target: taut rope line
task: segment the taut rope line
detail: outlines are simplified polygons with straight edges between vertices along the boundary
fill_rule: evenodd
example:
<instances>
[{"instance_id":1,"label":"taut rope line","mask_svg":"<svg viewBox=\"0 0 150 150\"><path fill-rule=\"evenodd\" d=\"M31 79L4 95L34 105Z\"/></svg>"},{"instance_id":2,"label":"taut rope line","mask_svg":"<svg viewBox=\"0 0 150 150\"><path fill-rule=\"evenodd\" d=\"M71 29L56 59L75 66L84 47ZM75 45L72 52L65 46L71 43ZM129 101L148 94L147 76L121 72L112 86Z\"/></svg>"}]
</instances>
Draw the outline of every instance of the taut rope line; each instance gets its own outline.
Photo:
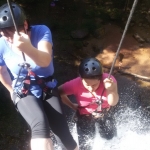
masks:
<instances>
[{"instance_id":1,"label":"taut rope line","mask_svg":"<svg viewBox=\"0 0 150 150\"><path fill-rule=\"evenodd\" d=\"M132 6L132 8L130 12L130 14L127 21L123 34L119 44L118 48L116 52L116 54L113 61L111 68L108 76L109 79L111 75L115 64L119 53L121 47L124 39L129 25L132 18L132 16L133 14L138 1L139 0L135 0Z\"/></svg>"},{"instance_id":2,"label":"taut rope line","mask_svg":"<svg viewBox=\"0 0 150 150\"><path fill-rule=\"evenodd\" d=\"M14 25L16 31L19 36L19 33L15 19L13 10L11 5L10 0L7 0L7 1L10 11ZM22 54L24 62L26 62L26 59L24 53L22 51Z\"/></svg>"},{"instance_id":3,"label":"taut rope line","mask_svg":"<svg viewBox=\"0 0 150 150\"><path fill-rule=\"evenodd\" d=\"M26 63L26 60L25 55L22 51L22 55L24 62L21 64L19 64L20 68L19 73L18 71L18 76L15 82L14 87L15 87L18 81L20 73L21 73L22 68L24 68L24 67L28 69L30 66L30 64ZM12 6L10 0L7 0L7 1L9 7L13 22L15 29L18 35L20 35L18 30L15 18Z\"/></svg>"}]
</instances>

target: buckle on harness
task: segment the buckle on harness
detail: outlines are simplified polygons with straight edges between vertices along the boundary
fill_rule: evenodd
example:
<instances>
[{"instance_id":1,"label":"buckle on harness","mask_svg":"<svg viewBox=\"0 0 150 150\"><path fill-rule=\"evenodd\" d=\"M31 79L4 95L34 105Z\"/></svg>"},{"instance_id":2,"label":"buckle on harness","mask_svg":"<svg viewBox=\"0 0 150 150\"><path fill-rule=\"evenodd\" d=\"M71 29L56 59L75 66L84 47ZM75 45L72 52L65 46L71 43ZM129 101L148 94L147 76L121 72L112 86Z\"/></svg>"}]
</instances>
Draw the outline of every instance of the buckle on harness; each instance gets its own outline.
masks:
<instances>
[{"instance_id":1,"label":"buckle on harness","mask_svg":"<svg viewBox=\"0 0 150 150\"><path fill-rule=\"evenodd\" d=\"M27 95L21 92L17 91L16 95L18 95L16 96L20 98L20 99L25 97Z\"/></svg>"},{"instance_id":2,"label":"buckle on harness","mask_svg":"<svg viewBox=\"0 0 150 150\"><path fill-rule=\"evenodd\" d=\"M99 105L103 104L101 103L103 102L99 100L98 99L95 103Z\"/></svg>"},{"instance_id":3,"label":"buckle on harness","mask_svg":"<svg viewBox=\"0 0 150 150\"><path fill-rule=\"evenodd\" d=\"M94 119L101 118L104 116L104 113L98 112L92 112L92 116Z\"/></svg>"}]
</instances>

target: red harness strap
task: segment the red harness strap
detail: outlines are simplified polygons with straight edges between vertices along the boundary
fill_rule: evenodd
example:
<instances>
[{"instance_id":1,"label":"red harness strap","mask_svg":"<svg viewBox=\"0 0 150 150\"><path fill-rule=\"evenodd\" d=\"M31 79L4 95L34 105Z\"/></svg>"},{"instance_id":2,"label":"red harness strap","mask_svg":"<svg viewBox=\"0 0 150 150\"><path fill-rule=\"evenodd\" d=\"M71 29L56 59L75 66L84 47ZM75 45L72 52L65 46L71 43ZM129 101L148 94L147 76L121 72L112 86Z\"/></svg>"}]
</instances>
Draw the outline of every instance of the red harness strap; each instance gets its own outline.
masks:
<instances>
[{"instance_id":1,"label":"red harness strap","mask_svg":"<svg viewBox=\"0 0 150 150\"><path fill-rule=\"evenodd\" d=\"M47 86L46 86L45 82L47 81L47 78L41 78L37 76L34 72L30 71L29 70L27 75L23 81L23 86L21 92L23 93L18 93L22 95L20 96L21 98L26 96L27 94L28 96L30 85L31 83L39 85L43 91L44 92L48 94L52 93L51 89L52 91L52 89ZM32 76L36 79L35 80L31 80L31 76ZM49 77L48 76L50 82L50 79L52 79L52 76L51 78Z\"/></svg>"}]
</instances>

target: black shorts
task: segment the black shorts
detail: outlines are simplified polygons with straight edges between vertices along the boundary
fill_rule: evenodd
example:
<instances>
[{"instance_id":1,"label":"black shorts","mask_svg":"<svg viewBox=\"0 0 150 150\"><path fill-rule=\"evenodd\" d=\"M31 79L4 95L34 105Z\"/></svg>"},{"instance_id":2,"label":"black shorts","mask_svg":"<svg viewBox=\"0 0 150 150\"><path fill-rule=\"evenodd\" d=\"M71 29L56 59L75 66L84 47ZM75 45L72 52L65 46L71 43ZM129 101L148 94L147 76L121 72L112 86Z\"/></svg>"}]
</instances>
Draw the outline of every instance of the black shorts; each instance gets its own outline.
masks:
<instances>
[{"instance_id":1,"label":"black shorts","mask_svg":"<svg viewBox=\"0 0 150 150\"><path fill-rule=\"evenodd\" d=\"M26 121L29 125L31 129L31 133L32 139L37 138L50 138L50 130L51 128L52 132L58 136L64 145L68 150L74 150L77 145L72 136L70 133L69 129L65 116L63 115L61 106L59 96L52 96L48 99L44 101L40 99L39 99L32 95L28 95L20 100L16 105L18 110L22 116Z\"/></svg>"},{"instance_id":2,"label":"black shorts","mask_svg":"<svg viewBox=\"0 0 150 150\"><path fill-rule=\"evenodd\" d=\"M103 117L104 118L94 119L91 114L87 116L85 115L80 115L78 111L77 114L77 130L79 137L79 148L82 150L88 150L92 148L93 144L93 140L95 136L95 123L97 123L99 130L100 136L105 139L109 140L113 138L117 133L116 127L115 125L115 121L113 117L108 114ZM87 140L88 142L90 137L91 144L89 141L87 144Z\"/></svg>"}]
</instances>

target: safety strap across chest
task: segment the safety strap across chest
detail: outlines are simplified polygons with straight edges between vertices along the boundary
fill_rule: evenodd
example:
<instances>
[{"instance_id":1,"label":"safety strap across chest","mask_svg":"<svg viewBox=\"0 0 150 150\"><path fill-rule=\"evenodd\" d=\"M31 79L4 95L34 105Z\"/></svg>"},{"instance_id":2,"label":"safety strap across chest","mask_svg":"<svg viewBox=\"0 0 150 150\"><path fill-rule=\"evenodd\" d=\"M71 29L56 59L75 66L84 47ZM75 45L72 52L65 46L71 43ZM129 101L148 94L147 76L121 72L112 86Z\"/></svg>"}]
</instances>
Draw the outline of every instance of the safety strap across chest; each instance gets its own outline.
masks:
<instances>
[{"instance_id":1,"label":"safety strap across chest","mask_svg":"<svg viewBox=\"0 0 150 150\"><path fill-rule=\"evenodd\" d=\"M98 105L97 109L93 112L98 112L98 109L100 106L102 111L103 111L102 107L101 107L103 102L102 96L103 96L105 89L104 87L101 94L101 96L98 100L97 98L94 102L92 102L85 106L79 106L79 108L85 108L95 103Z\"/></svg>"}]
</instances>

